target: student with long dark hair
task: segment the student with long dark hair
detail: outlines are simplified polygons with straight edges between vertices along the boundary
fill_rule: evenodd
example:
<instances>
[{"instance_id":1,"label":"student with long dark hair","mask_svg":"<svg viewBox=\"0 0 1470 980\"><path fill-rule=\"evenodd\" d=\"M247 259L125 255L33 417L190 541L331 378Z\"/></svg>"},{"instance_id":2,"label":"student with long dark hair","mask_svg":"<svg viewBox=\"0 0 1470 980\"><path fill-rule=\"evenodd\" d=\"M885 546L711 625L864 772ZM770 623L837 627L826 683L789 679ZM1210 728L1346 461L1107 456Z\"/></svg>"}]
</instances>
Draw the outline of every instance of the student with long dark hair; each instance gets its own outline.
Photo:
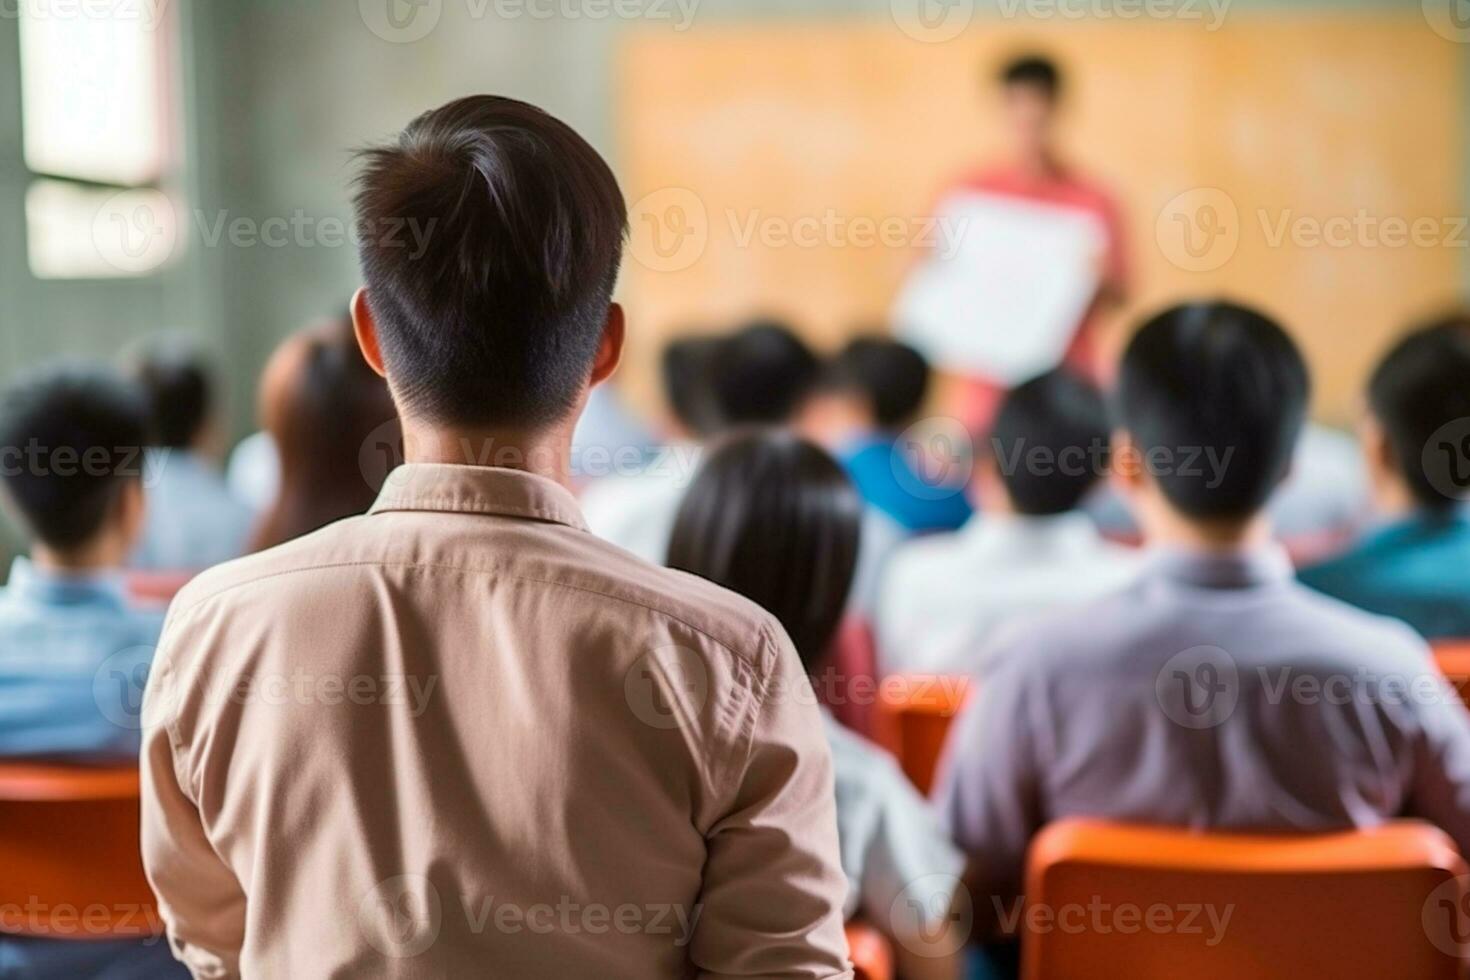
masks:
<instances>
[{"instance_id":1,"label":"student with long dark hair","mask_svg":"<svg viewBox=\"0 0 1470 980\"><path fill-rule=\"evenodd\" d=\"M672 532L667 565L699 575L753 600L775 616L789 634L809 675L819 671L844 613L857 562L864 504L849 477L825 451L798 437L771 429L736 434L715 448L684 497ZM824 720L833 755L842 864L850 883L845 911L893 932L900 974L907 978L955 975L957 941L946 930L952 897L964 860L942 833L935 818L888 754L840 725L824 710ZM795 699L802 691L784 692Z\"/></svg>"}]
</instances>

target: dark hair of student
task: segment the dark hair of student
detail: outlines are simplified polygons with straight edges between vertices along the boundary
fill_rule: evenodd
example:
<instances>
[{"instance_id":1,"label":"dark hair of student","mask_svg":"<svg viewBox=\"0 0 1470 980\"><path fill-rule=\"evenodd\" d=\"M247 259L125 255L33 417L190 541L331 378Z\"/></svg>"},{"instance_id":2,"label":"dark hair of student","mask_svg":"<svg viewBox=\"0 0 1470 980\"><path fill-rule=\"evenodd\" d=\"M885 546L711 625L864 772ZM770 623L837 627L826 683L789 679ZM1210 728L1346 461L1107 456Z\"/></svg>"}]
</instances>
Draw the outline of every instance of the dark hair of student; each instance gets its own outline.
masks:
<instances>
[{"instance_id":1,"label":"dark hair of student","mask_svg":"<svg viewBox=\"0 0 1470 980\"><path fill-rule=\"evenodd\" d=\"M824 374L824 383L840 389L857 391L870 402L877 425L886 429L900 428L916 416L923 404L930 380L929 365L922 355L911 346L885 337L865 336L853 339L831 358Z\"/></svg>"},{"instance_id":2,"label":"dark hair of student","mask_svg":"<svg viewBox=\"0 0 1470 980\"><path fill-rule=\"evenodd\" d=\"M756 320L724 338L715 354L712 386L719 425L724 427L786 424L817 381L821 367L814 353L788 326L773 320Z\"/></svg>"},{"instance_id":3,"label":"dark hair of student","mask_svg":"<svg viewBox=\"0 0 1470 980\"><path fill-rule=\"evenodd\" d=\"M104 528L128 482L142 480L144 463L143 450L150 442L148 403L142 391L115 372L99 365L71 363L49 366L33 372L7 389L0 398L0 477L10 504L27 531L43 544L63 552L85 546Z\"/></svg>"},{"instance_id":4,"label":"dark hair of student","mask_svg":"<svg viewBox=\"0 0 1470 980\"><path fill-rule=\"evenodd\" d=\"M1022 514L1044 516L1064 513L1076 509L1106 471L1109 436L1105 403L1099 389L1063 369L1056 369L1022 383L1004 395L992 427L989 444L998 464L1000 477L1016 510ZM1041 460L1040 465L1027 460Z\"/></svg>"},{"instance_id":5,"label":"dark hair of student","mask_svg":"<svg viewBox=\"0 0 1470 980\"><path fill-rule=\"evenodd\" d=\"M1130 433L1164 495L1181 514L1198 520L1243 520L1260 510L1288 471L1307 410L1310 387L1307 368L1295 344L1279 325L1255 310L1229 302L1213 301L1174 306L1151 319L1133 336L1123 356L1117 391L1118 422Z\"/></svg>"},{"instance_id":6,"label":"dark hair of student","mask_svg":"<svg viewBox=\"0 0 1470 980\"><path fill-rule=\"evenodd\" d=\"M350 320L342 320L295 334L281 345L268 367L261 386L261 419L281 459L279 494L258 527L251 544L255 551L300 537L340 519L366 512L382 487L371 482L370 474L384 473L402 457L394 406L385 382L367 366L355 341ZM391 460L363 462L363 453L390 452ZM367 445L371 438L382 445Z\"/></svg>"},{"instance_id":7,"label":"dark hair of student","mask_svg":"<svg viewBox=\"0 0 1470 980\"><path fill-rule=\"evenodd\" d=\"M620 261L626 224L626 206L613 174L599 154L570 127L534 106L507 98L483 95L462 98L417 117L391 145L366 150L355 198L363 272L385 362L405 411L437 424L535 428L567 417L588 377L601 340Z\"/></svg>"},{"instance_id":8,"label":"dark hair of student","mask_svg":"<svg viewBox=\"0 0 1470 980\"><path fill-rule=\"evenodd\" d=\"M1015 58L1005 64L999 75L1000 82L1005 86L1024 86L1033 87L1044 93L1049 100L1055 102L1061 94L1062 80L1061 73L1055 62L1045 56L1033 54Z\"/></svg>"},{"instance_id":9,"label":"dark hair of student","mask_svg":"<svg viewBox=\"0 0 1470 980\"><path fill-rule=\"evenodd\" d=\"M1425 454L1438 466L1437 452L1447 449L1451 456L1450 466L1462 473L1470 470L1465 443L1446 438L1437 446L1429 445L1441 428L1459 419L1470 418L1470 315L1458 313L1417 328L1397 342L1375 369L1367 387L1370 409L1384 431L1397 469L1418 504L1431 511L1446 511L1458 506L1461 498L1445 495L1443 481L1432 481Z\"/></svg>"},{"instance_id":10,"label":"dark hair of student","mask_svg":"<svg viewBox=\"0 0 1470 980\"><path fill-rule=\"evenodd\" d=\"M664 393L672 413L685 428L696 437L703 438L713 434L720 427L719 412L714 400L712 389L716 355L721 346L719 339L703 336L675 338L664 347L660 363Z\"/></svg>"},{"instance_id":11,"label":"dark hair of student","mask_svg":"<svg viewBox=\"0 0 1470 980\"><path fill-rule=\"evenodd\" d=\"M692 572L747 597L774 615L789 634L808 672L815 672L827 651L843 615L856 566L862 515L862 500L841 467L820 448L793 435L772 429L735 433L714 447L685 495L672 532L667 562L670 567Z\"/></svg>"},{"instance_id":12,"label":"dark hair of student","mask_svg":"<svg viewBox=\"0 0 1470 980\"><path fill-rule=\"evenodd\" d=\"M184 450L193 446L207 423L213 407L213 392L209 369L197 347L191 341L179 336L160 336L145 341L132 350L125 359L127 370L141 387L148 401L155 446Z\"/></svg>"}]
</instances>

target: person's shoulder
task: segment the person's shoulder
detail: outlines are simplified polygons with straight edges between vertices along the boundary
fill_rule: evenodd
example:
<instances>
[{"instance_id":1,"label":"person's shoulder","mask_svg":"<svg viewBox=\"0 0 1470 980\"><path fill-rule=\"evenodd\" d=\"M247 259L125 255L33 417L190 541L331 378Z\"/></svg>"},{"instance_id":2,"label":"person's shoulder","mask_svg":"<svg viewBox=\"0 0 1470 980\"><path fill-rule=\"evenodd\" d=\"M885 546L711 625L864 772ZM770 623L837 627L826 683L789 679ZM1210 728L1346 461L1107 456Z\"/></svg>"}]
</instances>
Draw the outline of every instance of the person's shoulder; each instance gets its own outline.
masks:
<instances>
[{"instance_id":1,"label":"person's shoulder","mask_svg":"<svg viewBox=\"0 0 1470 980\"><path fill-rule=\"evenodd\" d=\"M1389 657L1408 656L1419 658L1428 650L1427 643L1411 626L1401 620L1367 611L1346 601L1300 582L1292 582L1288 587L1304 615L1314 622L1314 635L1321 638L1323 648L1334 648L1356 657L1368 655Z\"/></svg>"}]
</instances>

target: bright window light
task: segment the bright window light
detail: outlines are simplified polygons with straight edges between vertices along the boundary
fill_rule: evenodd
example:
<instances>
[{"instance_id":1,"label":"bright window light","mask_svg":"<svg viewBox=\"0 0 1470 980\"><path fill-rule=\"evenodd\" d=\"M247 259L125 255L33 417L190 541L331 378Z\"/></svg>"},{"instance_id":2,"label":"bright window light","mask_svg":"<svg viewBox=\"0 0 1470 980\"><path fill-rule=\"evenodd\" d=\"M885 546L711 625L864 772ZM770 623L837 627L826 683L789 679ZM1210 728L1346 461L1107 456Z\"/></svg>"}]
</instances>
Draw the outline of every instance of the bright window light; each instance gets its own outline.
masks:
<instances>
[{"instance_id":1,"label":"bright window light","mask_svg":"<svg viewBox=\"0 0 1470 980\"><path fill-rule=\"evenodd\" d=\"M17 0L20 34L24 153L27 167L36 173L102 183L136 185L154 182L163 175L166 151L163 38L168 35L161 17L169 6L150 0Z\"/></svg>"},{"instance_id":2,"label":"bright window light","mask_svg":"<svg viewBox=\"0 0 1470 980\"><path fill-rule=\"evenodd\" d=\"M137 277L151 274L168 263L176 254L179 235L178 211L165 193L149 188L130 189L100 188L40 178L32 183L26 195L28 258L33 276L64 279Z\"/></svg>"}]
</instances>

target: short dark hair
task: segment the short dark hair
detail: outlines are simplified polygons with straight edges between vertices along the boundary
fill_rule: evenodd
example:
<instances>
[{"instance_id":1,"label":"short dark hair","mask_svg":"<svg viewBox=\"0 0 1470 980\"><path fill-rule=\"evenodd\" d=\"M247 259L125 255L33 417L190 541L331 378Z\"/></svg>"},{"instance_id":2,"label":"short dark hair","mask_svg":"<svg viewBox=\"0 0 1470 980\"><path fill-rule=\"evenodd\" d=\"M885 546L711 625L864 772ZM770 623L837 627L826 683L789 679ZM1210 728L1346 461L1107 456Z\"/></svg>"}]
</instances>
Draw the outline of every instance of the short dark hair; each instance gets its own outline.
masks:
<instances>
[{"instance_id":1,"label":"short dark hair","mask_svg":"<svg viewBox=\"0 0 1470 980\"><path fill-rule=\"evenodd\" d=\"M1166 499L1185 516L1202 520L1244 520L1260 510L1287 472L1305 418L1310 388L1307 368L1295 344L1279 325L1255 310L1229 302L1211 301L1176 306L1152 318L1132 337L1122 359L1117 396L1118 420L1144 454L1168 454L1171 465L1150 467ZM1202 458L1189 459L1191 453L1209 453L1224 469L1215 474Z\"/></svg>"},{"instance_id":2,"label":"short dark hair","mask_svg":"<svg viewBox=\"0 0 1470 980\"><path fill-rule=\"evenodd\" d=\"M1032 515L1054 515L1074 510L1105 472L1109 436L1105 403L1098 389L1062 368L1042 374L1019 385L1004 395L993 424L990 441L1006 491L1018 513ZM1046 466L1027 465L1028 454L1037 449L1046 450Z\"/></svg>"},{"instance_id":3,"label":"short dark hair","mask_svg":"<svg viewBox=\"0 0 1470 980\"><path fill-rule=\"evenodd\" d=\"M661 375L666 399L673 414L690 433L703 438L719 428L719 415L712 391L712 379L716 354L720 346L719 340L711 337L680 337L669 342L664 348L661 358Z\"/></svg>"},{"instance_id":4,"label":"short dark hair","mask_svg":"<svg viewBox=\"0 0 1470 980\"><path fill-rule=\"evenodd\" d=\"M923 405L930 379L929 365L921 353L907 344L885 337L866 336L853 339L832 358L827 369L826 383L839 389L856 391L863 395L872 407L876 422L883 428L897 428L912 419Z\"/></svg>"},{"instance_id":5,"label":"short dark hair","mask_svg":"<svg viewBox=\"0 0 1470 980\"><path fill-rule=\"evenodd\" d=\"M357 181L356 204L362 268L392 385L405 410L439 424L542 426L563 419L572 409L598 349L618 271L626 227L626 205L611 170L597 152L568 126L535 106L507 98L483 95L460 99L415 118L393 144L364 151L366 166Z\"/></svg>"},{"instance_id":6,"label":"short dark hair","mask_svg":"<svg viewBox=\"0 0 1470 980\"><path fill-rule=\"evenodd\" d=\"M1053 102L1060 97L1062 85L1062 75L1056 63L1046 56L1035 54L1028 54L1010 60L1003 67L999 75L1000 82L1005 86L1023 86L1034 87L1041 91Z\"/></svg>"},{"instance_id":7,"label":"short dark hair","mask_svg":"<svg viewBox=\"0 0 1470 980\"><path fill-rule=\"evenodd\" d=\"M863 509L860 496L840 466L820 448L787 432L765 430L736 433L713 449L683 499L672 531L667 562L670 567L692 572L747 597L774 615L786 630L808 672L815 671L828 650L843 615L856 566Z\"/></svg>"},{"instance_id":8,"label":"short dark hair","mask_svg":"<svg viewBox=\"0 0 1470 980\"><path fill-rule=\"evenodd\" d=\"M144 341L131 351L125 360L129 374L140 386L148 401L153 437L157 446L173 449L186 449L193 445L208 421L213 408L214 393L210 372L199 349L191 342L181 337L161 336Z\"/></svg>"},{"instance_id":9,"label":"short dark hair","mask_svg":"<svg viewBox=\"0 0 1470 980\"><path fill-rule=\"evenodd\" d=\"M1397 469L1418 504L1438 512L1458 505L1460 498L1447 496L1426 470L1424 454L1429 441L1442 426L1470 416L1470 316L1461 312L1416 328L1392 347L1373 372L1367 389L1370 409L1384 430Z\"/></svg>"},{"instance_id":10,"label":"short dark hair","mask_svg":"<svg viewBox=\"0 0 1470 980\"><path fill-rule=\"evenodd\" d=\"M106 525L127 482L142 479L143 449L149 442L147 399L137 387L104 366L62 364L43 368L8 388L0 398L0 481L27 531L44 545L64 551L87 545Z\"/></svg>"},{"instance_id":11,"label":"short dark hair","mask_svg":"<svg viewBox=\"0 0 1470 980\"><path fill-rule=\"evenodd\" d=\"M817 381L820 369L819 361L809 347L785 324L771 320L756 320L725 338L716 352L712 370L712 388L721 427L786 424Z\"/></svg>"}]
</instances>

